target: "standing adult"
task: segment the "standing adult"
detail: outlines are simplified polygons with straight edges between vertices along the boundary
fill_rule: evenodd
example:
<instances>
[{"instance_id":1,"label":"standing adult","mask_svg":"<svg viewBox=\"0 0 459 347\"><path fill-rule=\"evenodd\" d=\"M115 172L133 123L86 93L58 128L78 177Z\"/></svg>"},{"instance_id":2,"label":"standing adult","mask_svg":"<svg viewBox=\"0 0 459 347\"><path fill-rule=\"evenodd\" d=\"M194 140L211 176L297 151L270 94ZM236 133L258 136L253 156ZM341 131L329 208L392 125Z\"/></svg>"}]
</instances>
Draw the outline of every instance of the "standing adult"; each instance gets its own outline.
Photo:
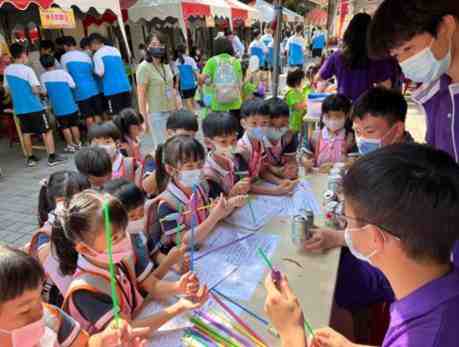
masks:
<instances>
[{"instance_id":1,"label":"standing adult","mask_svg":"<svg viewBox=\"0 0 459 347\"><path fill-rule=\"evenodd\" d=\"M298 24L295 29L295 34L288 39L287 44L287 49L288 65L293 68L298 68L303 69L305 61L304 57L305 53L305 40L303 36L303 26L300 24Z\"/></svg>"},{"instance_id":2,"label":"standing adult","mask_svg":"<svg viewBox=\"0 0 459 347\"><path fill-rule=\"evenodd\" d=\"M151 132L155 147L165 142L166 138L166 124L171 112L176 110L176 92L174 88L174 77L169 64L168 52L165 38L160 33L153 33L151 37L148 41L148 45L145 56L145 60L138 66L136 74L139 108L140 112L144 118L147 127L147 131Z\"/></svg>"},{"instance_id":3,"label":"standing adult","mask_svg":"<svg viewBox=\"0 0 459 347\"><path fill-rule=\"evenodd\" d=\"M95 53L93 57L95 74L101 78L102 82L104 98L106 98L108 107L108 114L112 115L118 113L123 109L131 107L132 103L131 96L131 88L120 51L116 47L105 45L105 38L97 33L93 33L88 38L91 51Z\"/></svg>"},{"instance_id":4,"label":"standing adult","mask_svg":"<svg viewBox=\"0 0 459 347\"><path fill-rule=\"evenodd\" d=\"M391 79L396 72L396 66L392 60L385 60L379 61L373 60L368 57L366 36L371 20L371 15L360 13L353 17L348 27L345 32L343 39L344 47L333 54L327 59L315 78L315 82L327 80L335 76L337 80L338 93L343 94L355 102L359 96L372 87L376 85L382 85L389 88L391 87Z\"/></svg>"},{"instance_id":5,"label":"standing adult","mask_svg":"<svg viewBox=\"0 0 459 347\"><path fill-rule=\"evenodd\" d=\"M421 82L425 84L412 98L422 107L427 117L427 130L426 137L427 143L450 154L459 163L459 5L458 1L444 0L405 0L401 2L396 0L385 0L378 9L369 29L369 49L372 54L379 57L389 55L397 58L406 77L415 82ZM459 267L459 241L455 247L454 258L455 264Z\"/></svg>"}]
</instances>

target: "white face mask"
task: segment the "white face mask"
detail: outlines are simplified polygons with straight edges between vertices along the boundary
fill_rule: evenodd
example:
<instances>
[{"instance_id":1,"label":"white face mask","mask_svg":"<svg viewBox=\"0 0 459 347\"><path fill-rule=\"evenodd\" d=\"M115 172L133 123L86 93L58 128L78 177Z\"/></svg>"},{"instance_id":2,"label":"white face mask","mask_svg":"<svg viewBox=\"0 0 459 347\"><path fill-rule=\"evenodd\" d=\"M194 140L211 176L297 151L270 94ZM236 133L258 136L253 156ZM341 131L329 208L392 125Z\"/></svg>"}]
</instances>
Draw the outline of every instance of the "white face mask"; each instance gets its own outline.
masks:
<instances>
[{"instance_id":1,"label":"white face mask","mask_svg":"<svg viewBox=\"0 0 459 347\"><path fill-rule=\"evenodd\" d=\"M289 128L287 127L283 127L279 129L275 128L269 128L269 130L267 136L270 140L278 141L279 140L288 132Z\"/></svg>"},{"instance_id":2,"label":"white face mask","mask_svg":"<svg viewBox=\"0 0 459 347\"><path fill-rule=\"evenodd\" d=\"M0 333L5 334L11 335L11 339L13 347L35 347L42 346L41 341L45 331L45 324L42 318L32 323L16 329L9 331L0 329Z\"/></svg>"},{"instance_id":3,"label":"white face mask","mask_svg":"<svg viewBox=\"0 0 459 347\"><path fill-rule=\"evenodd\" d=\"M98 146L106 151L110 157L110 158L114 158L115 157L117 153L117 149L115 144L100 144L102 145L98 145Z\"/></svg>"},{"instance_id":4,"label":"white face mask","mask_svg":"<svg viewBox=\"0 0 459 347\"><path fill-rule=\"evenodd\" d=\"M132 245L130 237L128 235L112 246L112 255L114 263L120 263L123 259L128 257L132 255L133 251L132 249ZM105 264L109 264L109 256L107 252L100 253L96 251L87 245L86 246L96 255L87 255L91 258L97 261Z\"/></svg>"},{"instance_id":5,"label":"white face mask","mask_svg":"<svg viewBox=\"0 0 459 347\"><path fill-rule=\"evenodd\" d=\"M415 82L424 83L429 83L438 79L447 72L450 66L452 57L451 53L452 42L449 47L448 52L444 58L440 60L436 59L431 48L434 40L433 39L431 45L427 47L413 56L400 63L403 72L407 78Z\"/></svg>"},{"instance_id":6,"label":"white face mask","mask_svg":"<svg viewBox=\"0 0 459 347\"><path fill-rule=\"evenodd\" d=\"M191 188L200 184L202 180L202 177L201 170L197 169L193 170L184 170L180 172L179 177L178 179L181 184L186 187Z\"/></svg>"},{"instance_id":7,"label":"white face mask","mask_svg":"<svg viewBox=\"0 0 459 347\"><path fill-rule=\"evenodd\" d=\"M345 242L351 253L358 259L362 261L367 262L371 264L371 258L379 252L375 250L368 255L365 255L361 253L355 248L353 244L351 230L355 230L360 231L360 229L349 229L349 228L344 231L344 234Z\"/></svg>"},{"instance_id":8,"label":"white face mask","mask_svg":"<svg viewBox=\"0 0 459 347\"><path fill-rule=\"evenodd\" d=\"M324 118L323 122L328 129L332 131L337 131L343 128L344 128L346 120L344 119L335 119L331 120L327 118Z\"/></svg>"}]
</instances>

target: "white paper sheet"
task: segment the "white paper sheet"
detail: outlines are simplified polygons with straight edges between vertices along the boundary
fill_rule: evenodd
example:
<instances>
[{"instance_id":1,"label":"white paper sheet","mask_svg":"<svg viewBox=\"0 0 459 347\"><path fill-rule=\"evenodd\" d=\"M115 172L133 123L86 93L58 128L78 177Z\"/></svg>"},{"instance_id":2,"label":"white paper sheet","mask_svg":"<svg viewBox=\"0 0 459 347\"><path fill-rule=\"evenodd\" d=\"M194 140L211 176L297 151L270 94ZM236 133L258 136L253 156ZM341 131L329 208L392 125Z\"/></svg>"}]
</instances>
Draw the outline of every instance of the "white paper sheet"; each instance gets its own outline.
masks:
<instances>
[{"instance_id":1,"label":"white paper sheet","mask_svg":"<svg viewBox=\"0 0 459 347\"><path fill-rule=\"evenodd\" d=\"M177 332L167 333L160 333L156 334L151 338L147 344L147 347L181 347L182 345L181 339L183 335L183 331L175 331Z\"/></svg>"},{"instance_id":2,"label":"white paper sheet","mask_svg":"<svg viewBox=\"0 0 459 347\"><path fill-rule=\"evenodd\" d=\"M305 210L309 209L313 211L316 216L321 213L320 206L310 185L308 181L302 179L297 185L292 196L287 199L287 203L283 212L283 214L288 216L292 216L300 214L304 214Z\"/></svg>"},{"instance_id":3,"label":"white paper sheet","mask_svg":"<svg viewBox=\"0 0 459 347\"><path fill-rule=\"evenodd\" d=\"M138 314L136 318L140 319L144 319L155 314L159 312L165 308L175 303L179 299L172 298L160 302L154 301L149 302L143 307L142 311ZM158 332L162 333L180 330L192 326L192 325L189 321L187 313L176 317L171 320L159 328Z\"/></svg>"}]
</instances>

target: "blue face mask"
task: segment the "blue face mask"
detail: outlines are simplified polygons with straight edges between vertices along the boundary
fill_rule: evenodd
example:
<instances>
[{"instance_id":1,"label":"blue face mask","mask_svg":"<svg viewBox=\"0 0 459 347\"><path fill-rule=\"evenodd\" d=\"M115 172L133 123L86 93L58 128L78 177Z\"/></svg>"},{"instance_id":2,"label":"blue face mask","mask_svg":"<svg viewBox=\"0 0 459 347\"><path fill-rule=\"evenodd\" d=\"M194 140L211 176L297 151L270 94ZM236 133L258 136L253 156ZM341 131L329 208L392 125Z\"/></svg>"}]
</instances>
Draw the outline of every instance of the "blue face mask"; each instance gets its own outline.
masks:
<instances>
[{"instance_id":1,"label":"blue face mask","mask_svg":"<svg viewBox=\"0 0 459 347\"><path fill-rule=\"evenodd\" d=\"M361 137L356 137L356 141L359 152L361 155L365 155L378 149L382 147L382 139L369 139Z\"/></svg>"},{"instance_id":2,"label":"blue face mask","mask_svg":"<svg viewBox=\"0 0 459 347\"><path fill-rule=\"evenodd\" d=\"M268 129L265 127L256 127L249 129L248 133L249 137L261 141L267 134Z\"/></svg>"}]
</instances>

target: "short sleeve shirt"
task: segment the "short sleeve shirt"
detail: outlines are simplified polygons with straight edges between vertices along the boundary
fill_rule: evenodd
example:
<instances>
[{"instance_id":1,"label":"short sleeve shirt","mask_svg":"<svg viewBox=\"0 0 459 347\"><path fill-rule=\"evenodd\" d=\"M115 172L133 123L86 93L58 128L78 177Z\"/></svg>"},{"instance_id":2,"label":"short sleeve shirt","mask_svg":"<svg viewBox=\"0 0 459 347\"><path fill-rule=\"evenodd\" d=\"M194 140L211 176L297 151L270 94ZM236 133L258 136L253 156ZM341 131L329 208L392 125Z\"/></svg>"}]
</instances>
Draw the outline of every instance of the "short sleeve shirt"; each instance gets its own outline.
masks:
<instances>
[{"instance_id":1,"label":"short sleeve shirt","mask_svg":"<svg viewBox=\"0 0 459 347\"><path fill-rule=\"evenodd\" d=\"M310 91L310 87L305 87L303 91L298 90L293 88L288 90L285 96L285 101L288 105L290 109L289 127L292 131L297 132L301 131L303 121L302 120L305 114L305 110L298 110L294 109L294 105L300 104L306 101L307 96Z\"/></svg>"},{"instance_id":2,"label":"short sleeve shirt","mask_svg":"<svg viewBox=\"0 0 459 347\"><path fill-rule=\"evenodd\" d=\"M188 56L183 57L184 60L183 65L178 58L175 64L176 66L176 73L178 73L180 80L180 90L191 90L197 87L197 83L195 74L198 70L197 64L192 58Z\"/></svg>"},{"instance_id":3,"label":"short sleeve shirt","mask_svg":"<svg viewBox=\"0 0 459 347\"><path fill-rule=\"evenodd\" d=\"M78 110L77 106L75 102L72 90L76 86L73 79L69 73L61 69L57 70L46 71L41 77L41 81L44 91L46 91L52 107L53 111L56 116L64 116L76 113Z\"/></svg>"},{"instance_id":4,"label":"short sleeve shirt","mask_svg":"<svg viewBox=\"0 0 459 347\"><path fill-rule=\"evenodd\" d=\"M96 74L102 78L103 92L105 96L110 96L122 93L130 92L131 88L120 52L115 47L109 46L102 46L94 55L94 70Z\"/></svg>"}]
</instances>

